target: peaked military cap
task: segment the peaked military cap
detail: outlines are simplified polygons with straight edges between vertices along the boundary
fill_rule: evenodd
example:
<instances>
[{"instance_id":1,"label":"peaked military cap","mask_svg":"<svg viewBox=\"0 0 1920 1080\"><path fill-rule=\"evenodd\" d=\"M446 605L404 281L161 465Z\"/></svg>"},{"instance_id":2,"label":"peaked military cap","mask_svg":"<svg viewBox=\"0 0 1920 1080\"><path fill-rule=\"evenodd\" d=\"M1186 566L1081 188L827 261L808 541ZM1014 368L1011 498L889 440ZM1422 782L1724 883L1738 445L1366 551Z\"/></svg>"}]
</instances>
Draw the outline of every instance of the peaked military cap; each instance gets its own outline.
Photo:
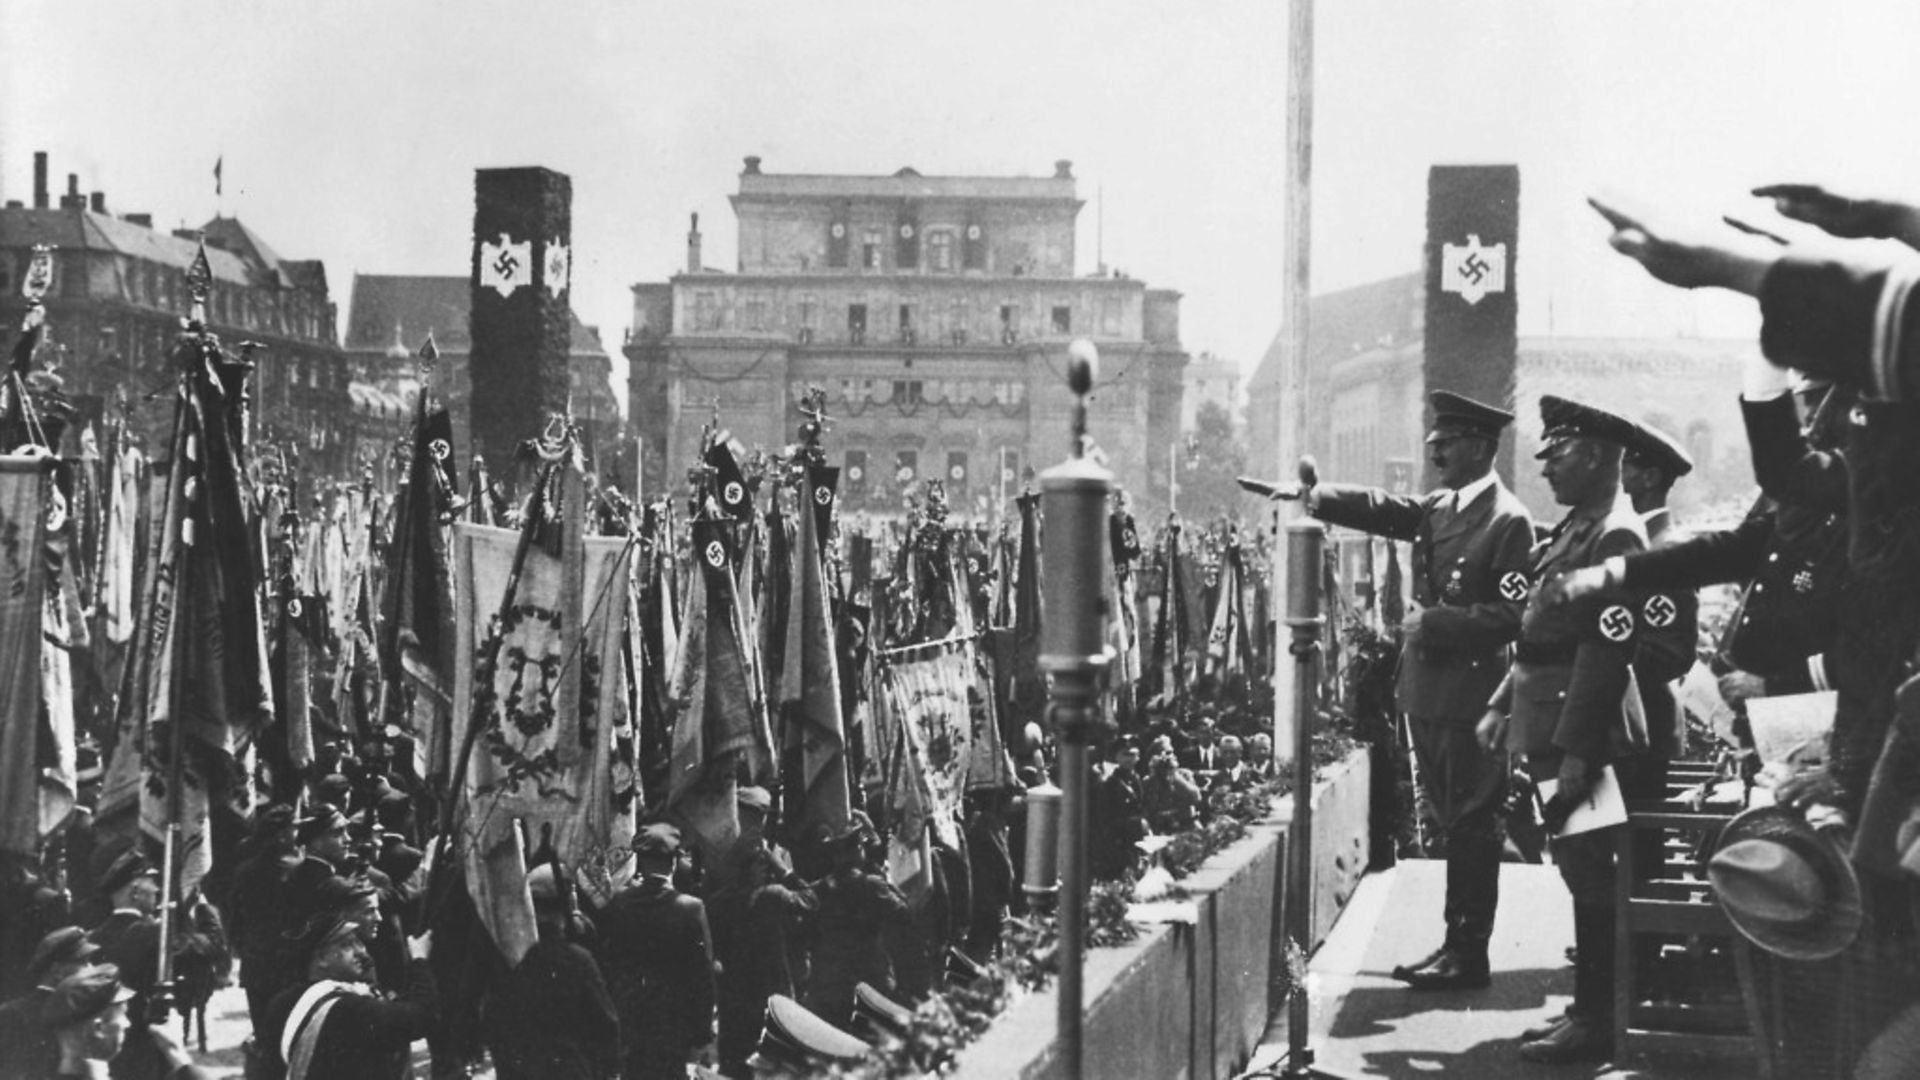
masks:
<instances>
[{"instance_id":1,"label":"peaked military cap","mask_svg":"<svg viewBox=\"0 0 1920 1080\"><path fill-rule=\"evenodd\" d=\"M1604 440L1623 447L1631 445L1635 438L1636 425L1614 414L1593 406L1552 395L1544 395L1539 402L1543 427L1542 448L1534 457L1541 459L1548 457L1556 446L1567 439L1583 437Z\"/></svg>"},{"instance_id":2,"label":"peaked military cap","mask_svg":"<svg viewBox=\"0 0 1920 1080\"><path fill-rule=\"evenodd\" d=\"M29 962L26 973L31 984L37 985L55 964L84 962L101 950L99 946L88 938L85 930L78 926L65 926L50 932L38 943Z\"/></svg>"},{"instance_id":3,"label":"peaked military cap","mask_svg":"<svg viewBox=\"0 0 1920 1080\"><path fill-rule=\"evenodd\" d=\"M1626 445L1627 460L1640 467L1659 467L1673 478L1684 476L1693 470L1694 464L1690 457L1677 441L1662 431L1643 424L1636 424L1634 428L1634 440Z\"/></svg>"},{"instance_id":4,"label":"peaked military cap","mask_svg":"<svg viewBox=\"0 0 1920 1080\"><path fill-rule=\"evenodd\" d=\"M736 801L740 806L752 808L764 812L770 811L772 804L772 796L765 788L757 786L746 786L738 789L736 795Z\"/></svg>"},{"instance_id":5,"label":"peaked military cap","mask_svg":"<svg viewBox=\"0 0 1920 1080\"><path fill-rule=\"evenodd\" d=\"M96 875L96 890L102 896L108 896L137 878L150 875L157 876L158 872L146 859L136 844L129 844L115 851Z\"/></svg>"},{"instance_id":6,"label":"peaked military cap","mask_svg":"<svg viewBox=\"0 0 1920 1080\"><path fill-rule=\"evenodd\" d=\"M111 1006L131 999L135 993L122 983L117 965L103 964L85 969L63 980L43 1004L40 1018L44 1028L55 1029L93 1018Z\"/></svg>"},{"instance_id":7,"label":"peaked military cap","mask_svg":"<svg viewBox=\"0 0 1920 1080\"><path fill-rule=\"evenodd\" d=\"M1434 414L1433 425L1425 440L1429 444L1456 437L1478 437L1497 440L1502 430L1515 419L1512 413L1446 390L1436 390L1427 395Z\"/></svg>"},{"instance_id":8,"label":"peaked military cap","mask_svg":"<svg viewBox=\"0 0 1920 1080\"><path fill-rule=\"evenodd\" d=\"M765 1016L765 1030L756 1055L770 1066L786 1065L797 1068L813 1068L822 1063L859 1061L871 1051L871 1045L828 1022L787 996L776 994L769 996Z\"/></svg>"},{"instance_id":9,"label":"peaked military cap","mask_svg":"<svg viewBox=\"0 0 1920 1080\"><path fill-rule=\"evenodd\" d=\"M331 831L347 824L347 820L344 814L331 804L320 803L313 814L300 820L296 827L296 841L304 845L308 844Z\"/></svg>"}]
</instances>

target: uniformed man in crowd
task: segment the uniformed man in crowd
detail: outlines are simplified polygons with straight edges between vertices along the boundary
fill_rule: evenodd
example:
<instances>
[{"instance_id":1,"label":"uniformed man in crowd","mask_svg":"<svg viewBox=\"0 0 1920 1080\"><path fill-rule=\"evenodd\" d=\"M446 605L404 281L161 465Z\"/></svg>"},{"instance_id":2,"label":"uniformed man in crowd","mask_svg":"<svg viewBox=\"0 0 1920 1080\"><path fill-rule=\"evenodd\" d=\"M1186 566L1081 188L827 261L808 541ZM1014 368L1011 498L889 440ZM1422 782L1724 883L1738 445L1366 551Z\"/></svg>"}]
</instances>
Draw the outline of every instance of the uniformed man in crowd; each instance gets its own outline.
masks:
<instances>
[{"instance_id":1,"label":"uniformed man in crowd","mask_svg":"<svg viewBox=\"0 0 1920 1080\"><path fill-rule=\"evenodd\" d=\"M1551 604L1535 594L1524 611L1513 663L1476 730L1485 748L1522 754L1534 782L1553 788L1545 819L1563 822L1565 810L1583 801L1608 767L1647 748L1643 708L1630 689L1634 645L1642 602L1636 594L1610 590L1571 604ZM1570 571L1646 549L1644 525L1620 492L1622 449L1635 438L1632 424L1614 414L1557 396L1541 398L1543 475L1566 515L1535 547L1528 578L1535 586ZM1553 858L1575 902L1575 993L1569 1013L1524 1038L1519 1053L1524 1060L1552 1063L1603 1059L1611 1054L1614 962L1614 831L1601 829L1553 839Z\"/></svg>"},{"instance_id":2,"label":"uniformed man in crowd","mask_svg":"<svg viewBox=\"0 0 1920 1080\"><path fill-rule=\"evenodd\" d=\"M1441 487L1422 496L1397 496L1378 488L1330 484L1276 486L1275 497L1302 499L1309 512L1322 521L1412 543L1411 575L1414 604L1402 629L1403 649L1396 689L1397 705L1409 718L1414 752L1441 821L1447 865L1444 941L1424 959L1396 967L1393 974L1416 990L1478 989L1491 984L1487 953L1497 907L1501 844L1498 818L1509 770L1502 750L1479 745L1473 729L1507 670L1507 648L1519 634L1534 530L1529 513L1492 470L1501 432L1513 421L1512 413L1441 389L1428 395L1434 418L1425 443Z\"/></svg>"},{"instance_id":3,"label":"uniformed man in crowd","mask_svg":"<svg viewBox=\"0 0 1920 1080\"><path fill-rule=\"evenodd\" d=\"M288 883L300 857L294 831L294 810L283 804L262 809L256 818L250 851L234 872L227 913L230 937L240 965L240 982L247 996L249 1015L257 1024L264 1016L265 1008L279 991L299 977L288 936L299 925L292 918L294 906Z\"/></svg>"},{"instance_id":4,"label":"uniformed man in crowd","mask_svg":"<svg viewBox=\"0 0 1920 1080\"><path fill-rule=\"evenodd\" d=\"M432 1031L440 1013L437 989L426 958L431 946L430 933L407 939L408 961L407 979L399 995L389 995L374 987L374 963L358 927L342 911L310 921L301 943L307 962L303 980L283 990L269 1006L266 1022L256 1028L256 1036L270 1044L280 1065L296 1080L397 1080L409 1074L410 1047Z\"/></svg>"},{"instance_id":5,"label":"uniformed man in crowd","mask_svg":"<svg viewBox=\"0 0 1920 1080\"><path fill-rule=\"evenodd\" d=\"M1113 742L1114 762L1105 775L1098 778L1091 792L1097 818L1102 824L1091 839L1090 863L1093 876L1103 880L1117 879L1129 871L1138 857L1137 842L1148 834L1143 781L1138 768L1140 750L1135 736L1119 735ZM1024 829L1018 835L1024 841Z\"/></svg>"},{"instance_id":6,"label":"uniformed man in crowd","mask_svg":"<svg viewBox=\"0 0 1920 1080\"><path fill-rule=\"evenodd\" d=\"M52 1073L59 1060L59 1047L51 1032L41 1024L41 1012L63 980L91 966L98 949L79 926L69 926L52 931L38 945L25 971L33 989L0 1005L0 1080L26 1080Z\"/></svg>"},{"instance_id":7,"label":"uniformed man in crowd","mask_svg":"<svg viewBox=\"0 0 1920 1080\"><path fill-rule=\"evenodd\" d=\"M643 827L633 841L638 875L634 884L613 898L598 919L598 957L618 1012L626 1080L681 1080L689 1061L714 1039L715 966L709 926L703 902L674 888L673 877L680 860L681 833L674 825L654 824Z\"/></svg>"},{"instance_id":8,"label":"uniformed man in crowd","mask_svg":"<svg viewBox=\"0 0 1920 1080\"><path fill-rule=\"evenodd\" d=\"M1690 589L1648 591L1643 602L1632 668L1645 712L1649 744L1646 752L1620 763L1619 778L1623 794L1628 800L1657 802L1665 798L1668 765L1681 749L1680 707L1671 683L1689 673L1696 659L1698 636L1698 594ZM1673 484L1694 470L1691 458L1672 436L1643 424L1635 424L1622 457L1621 487L1645 528L1650 551L1685 540L1685 533L1673 525L1668 503ZM1645 843L1636 852L1636 871L1649 878L1660 857L1657 844Z\"/></svg>"},{"instance_id":9,"label":"uniformed man in crowd","mask_svg":"<svg viewBox=\"0 0 1920 1080\"><path fill-rule=\"evenodd\" d=\"M827 837L824 849L832 869L814 888L819 901L810 979L805 994L805 1006L834 1027L849 1027L856 986L863 981L884 990L892 988L891 962L884 944L890 930L908 923L911 915L903 893L875 869L874 851L878 837L865 813L855 810L847 824Z\"/></svg>"},{"instance_id":10,"label":"uniformed man in crowd","mask_svg":"<svg viewBox=\"0 0 1920 1080\"><path fill-rule=\"evenodd\" d=\"M56 1047L56 1062L37 1077L107 1077L107 1063L117 1057L124 1047L131 1028L127 1010L136 993L120 980L118 969L109 964L89 967L68 976L48 992L38 1019L45 1037Z\"/></svg>"},{"instance_id":11,"label":"uniformed man in crowd","mask_svg":"<svg viewBox=\"0 0 1920 1080\"><path fill-rule=\"evenodd\" d=\"M1789 441L1780 429L1800 430L1819 459L1801 467L1806 476L1773 485L1789 497L1762 494L1737 526L1666 542L1645 553L1576 572L1561 580L1568 599L1619 585L1652 593L1686 593L1714 584L1744 582L1747 586L1715 652L1714 668L1722 698L1735 710L1734 735L1747 756L1741 771L1749 778L1759 769L1743 706L1750 698L1828 690L1832 687L1833 644L1842 584L1846 576L1846 484L1844 460L1834 453L1852 395L1829 384L1801 381L1800 404L1785 396L1741 400L1750 447L1764 450L1755 474L1771 474L1771 446ZM1795 782L1811 794L1824 786L1824 774Z\"/></svg>"},{"instance_id":12,"label":"uniformed man in crowd","mask_svg":"<svg viewBox=\"0 0 1920 1080\"><path fill-rule=\"evenodd\" d=\"M760 1041L767 1000L775 994L793 996L804 979L804 969L796 977L793 939L800 923L819 907L812 887L799 878L783 850L767 839L764 829L773 803L769 791L749 785L736 793L741 834L715 872L716 887L706 903L720 971L717 983L720 1069L728 1077L752 1077L748 1061Z\"/></svg>"},{"instance_id":13,"label":"uniformed man in crowd","mask_svg":"<svg viewBox=\"0 0 1920 1080\"><path fill-rule=\"evenodd\" d=\"M539 939L512 970L499 977L483 1006L485 1040L499 1080L596 1080L617 1074L620 1064L620 1020L597 962L587 949L568 938L570 882L560 880L549 863L530 871L527 880L535 911Z\"/></svg>"}]
</instances>

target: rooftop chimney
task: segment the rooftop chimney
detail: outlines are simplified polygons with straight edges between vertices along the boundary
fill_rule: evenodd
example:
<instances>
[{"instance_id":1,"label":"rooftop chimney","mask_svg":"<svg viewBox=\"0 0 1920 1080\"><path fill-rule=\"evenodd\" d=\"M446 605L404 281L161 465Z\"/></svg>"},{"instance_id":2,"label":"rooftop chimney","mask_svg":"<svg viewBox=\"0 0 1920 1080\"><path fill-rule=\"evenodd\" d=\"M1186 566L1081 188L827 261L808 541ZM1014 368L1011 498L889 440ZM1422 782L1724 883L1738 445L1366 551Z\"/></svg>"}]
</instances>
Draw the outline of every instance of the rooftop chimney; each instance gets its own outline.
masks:
<instances>
[{"instance_id":1,"label":"rooftop chimney","mask_svg":"<svg viewBox=\"0 0 1920 1080\"><path fill-rule=\"evenodd\" d=\"M687 273L701 273L704 268L702 254L702 238L699 229L698 212L691 214L691 225L687 240Z\"/></svg>"},{"instance_id":2,"label":"rooftop chimney","mask_svg":"<svg viewBox=\"0 0 1920 1080\"><path fill-rule=\"evenodd\" d=\"M44 151L37 151L34 155L34 209L47 209L50 205L48 153Z\"/></svg>"},{"instance_id":3,"label":"rooftop chimney","mask_svg":"<svg viewBox=\"0 0 1920 1080\"><path fill-rule=\"evenodd\" d=\"M85 208L85 199L80 190L78 174L69 173L68 178L68 187L66 195L61 199L61 209Z\"/></svg>"},{"instance_id":4,"label":"rooftop chimney","mask_svg":"<svg viewBox=\"0 0 1920 1080\"><path fill-rule=\"evenodd\" d=\"M1055 168L1054 179L1073 179L1072 168L1072 162L1068 159L1060 159L1055 162Z\"/></svg>"},{"instance_id":5,"label":"rooftop chimney","mask_svg":"<svg viewBox=\"0 0 1920 1080\"><path fill-rule=\"evenodd\" d=\"M101 191L93 191L90 197L90 208L94 213L106 214L105 192Z\"/></svg>"},{"instance_id":6,"label":"rooftop chimney","mask_svg":"<svg viewBox=\"0 0 1920 1080\"><path fill-rule=\"evenodd\" d=\"M754 155L750 155L743 158L745 163L744 174L749 175L758 175L762 172L760 166L762 160L760 156Z\"/></svg>"},{"instance_id":7,"label":"rooftop chimney","mask_svg":"<svg viewBox=\"0 0 1920 1080\"><path fill-rule=\"evenodd\" d=\"M152 215L149 213L129 213L122 216L124 220L131 224L148 228L152 228Z\"/></svg>"}]
</instances>

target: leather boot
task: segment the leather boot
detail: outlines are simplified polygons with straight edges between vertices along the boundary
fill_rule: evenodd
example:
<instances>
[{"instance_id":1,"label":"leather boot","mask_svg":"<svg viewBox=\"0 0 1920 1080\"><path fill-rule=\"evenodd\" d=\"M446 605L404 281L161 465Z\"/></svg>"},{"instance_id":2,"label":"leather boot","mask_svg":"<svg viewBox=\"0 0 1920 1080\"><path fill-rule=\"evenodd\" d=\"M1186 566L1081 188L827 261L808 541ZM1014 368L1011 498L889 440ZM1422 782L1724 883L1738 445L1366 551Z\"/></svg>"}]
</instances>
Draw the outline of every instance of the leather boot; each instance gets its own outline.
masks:
<instances>
[{"instance_id":1,"label":"leather boot","mask_svg":"<svg viewBox=\"0 0 1920 1080\"><path fill-rule=\"evenodd\" d=\"M1538 1063L1560 1063L1607 1060L1612 1054L1613 914L1612 906L1575 903L1575 998L1565 1020L1546 1034L1522 1044L1518 1053L1522 1060Z\"/></svg>"}]
</instances>

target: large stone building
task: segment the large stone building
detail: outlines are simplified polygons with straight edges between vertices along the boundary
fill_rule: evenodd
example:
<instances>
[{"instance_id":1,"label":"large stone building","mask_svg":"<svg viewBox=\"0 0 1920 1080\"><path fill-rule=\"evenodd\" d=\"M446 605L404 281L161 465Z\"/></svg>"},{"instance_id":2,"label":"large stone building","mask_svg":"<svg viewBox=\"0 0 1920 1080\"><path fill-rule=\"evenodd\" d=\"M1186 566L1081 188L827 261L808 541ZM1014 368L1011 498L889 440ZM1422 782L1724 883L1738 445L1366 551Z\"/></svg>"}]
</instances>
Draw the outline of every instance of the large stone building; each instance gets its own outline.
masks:
<instances>
[{"instance_id":1,"label":"large stone building","mask_svg":"<svg viewBox=\"0 0 1920 1080\"><path fill-rule=\"evenodd\" d=\"M795 439L801 394L816 384L828 391L830 461L844 466L842 489L846 506L883 515L900 510L903 493L925 477L944 481L957 512L983 515L1014 492L1026 467L1044 468L1066 456L1071 398L1064 381L1068 345L1081 336L1096 342L1103 356L1089 426L1110 467L1144 509L1166 505L1164 451L1178 436L1184 354L1179 339L1179 293L1115 275L1076 274L1076 220L1082 205L1068 161L1047 177L934 177L906 167L889 176L773 175L748 156L733 201L739 247L730 272L707 267L697 217L689 235L687 267L664 282L635 285L634 324L628 336L630 415L643 441L646 491L677 484L695 458L701 429L713 416L745 445L778 449Z\"/></svg>"},{"instance_id":2,"label":"large stone building","mask_svg":"<svg viewBox=\"0 0 1920 1080\"><path fill-rule=\"evenodd\" d=\"M448 405L454 423L456 444L464 455L470 444L468 426L471 284L466 276L355 274L344 347L358 380L372 391L399 399L410 410L420 387L418 362L413 355L431 334L440 357L436 373L436 396ZM582 323L576 314L572 317L569 361L573 411L590 449L603 456L615 453L622 423L618 402L611 385L611 360L594 327Z\"/></svg>"},{"instance_id":3,"label":"large stone building","mask_svg":"<svg viewBox=\"0 0 1920 1080\"><path fill-rule=\"evenodd\" d=\"M1182 432L1190 432L1195 429L1200 411L1208 404L1217 407L1225 413L1237 431L1245 422L1241 390L1244 379L1238 365L1212 353L1203 353L1188 364L1183 374Z\"/></svg>"},{"instance_id":4,"label":"large stone building","mask_svg":"<svg viewBox=\"0 0 1920 1080\"><path fill-rule=\"evenodd\" d=\"M171 384L167 356L189 304L184 276L204 238L214 281L207 312L211 327L229 347L251 341L257 369L252 382L256 442L298 448L302 468L314 475L345 475L353 466L351 430L355 420L346 359L336 343L335 310L320 261L283 259L236 218L217 217L198 230L156 231L149 213L110 214L104 192L81 193L77 175L69 175L67 193L53 206L48 186L47 155L36 153L33 202L10 200L0 210L0 322L16 332L26 306L20 282L36 245L52 247L54 278L45 302L48 330L36 360L55 367L82 423L95 420L121 400L131 409L131 427L150 449L165 447L172 419L172 395L151 393Z\"/></svg>"},{"instance_id":5,"label":"large stone building","mask_svg":"<svg viewBox=\"0 0 1920 1080\"><path fill-rule=\"evenodd\" d=\"M1515 411L1516 477L1505 478L1537 517L1551 521L1561 516L1532 456L1540 445L1539 398L1548 393L1588 402L1661 429L1682 440L1697 463L1696 472L1675 487L1673 501L1677 514L1725 514L1729 502L1744 498L1755 488L1738 403L1739 367L1758 345L1750 339L1521 337L1518 345ZM1315 454L1323 478L1414 490L1424 477L1423 295L1420 275L1408 274L1312 298L1309 354L1315 393L1326 405L1311 411L1317 426L1301 444ZM1292 475L1275 461L1282 404L1281 358L1285 335L1278 335L1266 353L1249 386L1249 458L1254 473Z\"/></svg>"}]
</instances>

